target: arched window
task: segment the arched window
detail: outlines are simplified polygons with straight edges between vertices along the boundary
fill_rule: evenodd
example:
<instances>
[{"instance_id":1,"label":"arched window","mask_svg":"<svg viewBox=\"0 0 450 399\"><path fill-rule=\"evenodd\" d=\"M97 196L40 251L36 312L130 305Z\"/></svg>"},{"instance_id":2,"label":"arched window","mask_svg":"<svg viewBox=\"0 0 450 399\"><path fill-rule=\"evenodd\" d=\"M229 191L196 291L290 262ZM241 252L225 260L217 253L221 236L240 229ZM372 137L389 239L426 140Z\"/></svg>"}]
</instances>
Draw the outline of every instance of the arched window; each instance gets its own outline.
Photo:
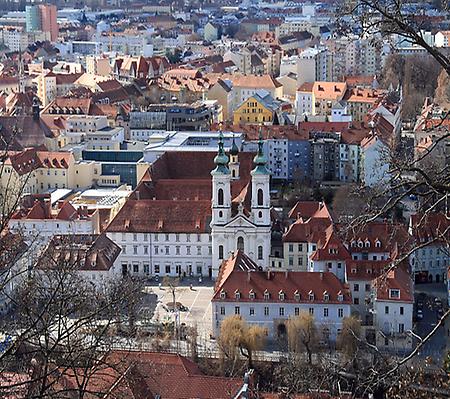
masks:
<instances>
[{"instance_id":1,"label":"arched window","mask_svg":"<svg viewBox=\"0 0 450 399\"><path fill-rule=\"evenodd\" d=\"M237 250L241 250L243 253L245 248L244 245L244 238L242 237L238 237L237 242Z\"/></svg>"},{"instance_id":2,"label":"arched window","mask_svg":"<svg viewBox=\"0 0 450 399\"><path fill-rule=\"evenodd\" d=\"M257 200L258 206L262 206L263 204L263 191L260 187L260 189L258 189L257 196Z\"/></svg>"},{"instance_id":3,"label":"arched window","mask_svg":"<svg viewBox=\"0 0 450 399\"><path fill-rule=\"evenodd\" d=\"M223 205L224 203L224 196L223 189L221 188L219 188L218 193L218 205Z\"/></svg>"},{"instance_id":4,"label":"arched window","mask_svg":"<svg viewBox=\"0 0 450 399\"><path fill-rule=\"evenodd\" d=\"M223 245L219 245L218 250L219 254L217 255L219 255L219 259L223 259L224 252Z\"/></svg>"},{"instance_id":5,"label":"arched window","mask_svg":"<svg viewBox=\"0 0 450 399\"><path fill-rule=\"evenodd\" d=\"M258 246L258 260L262 260L263 258L263 246Z\"/></svg>"}]
</instances>

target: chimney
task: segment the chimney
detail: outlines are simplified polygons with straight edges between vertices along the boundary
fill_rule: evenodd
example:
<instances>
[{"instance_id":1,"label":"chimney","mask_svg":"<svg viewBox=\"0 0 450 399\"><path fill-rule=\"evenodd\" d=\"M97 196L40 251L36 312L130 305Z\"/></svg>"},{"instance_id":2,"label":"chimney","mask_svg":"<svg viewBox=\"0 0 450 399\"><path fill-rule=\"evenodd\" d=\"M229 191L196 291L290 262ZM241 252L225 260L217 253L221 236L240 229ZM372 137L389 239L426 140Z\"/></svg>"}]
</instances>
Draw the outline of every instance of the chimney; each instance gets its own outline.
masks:
<instances>
[{"instance_id":1,"label":"chimney","mask_svg":"<svg viewBox=\"0 0 450 399\"><path fill-rule=\"evenodd\" d=\"M289 272L287 269L285 272L285 277L287 281L289 273Z\"/></svg>"},{"instance_id":2,"label":"chimney","mask_svg":"<svg viewBox=\"0 0 450 399\"><path fill-rule=\"evenodd\" d=\"M140 194L139 190L136 190L135 193L136 200L140 200Z\"/></svg>"},{"instance_id":3,"label":"chimney","mask_svg":"<svg viewBox=\"0 0 450 399\"><path fill-rule=\"evenodd\" d=\"M323 281L323 272L320 272L320 280Z\"/></svg>"},{"instance_id":4,"label":"chimney","mask_svg":"<svg viewBox=\"0 0 450 399\"><path fill-rule=\"evenodd\" d=\"M271 271L269 270L267 270L267 280L270 280L271 278Z\"/></svg>"},{"instance_id":5,"label":"chimney","mask_svg":"<svg viewBox=\"0 0 450 399\"><path fill-rule=\"evenodd\" d=\"M247 282L250 282L251 277L250 272L250 270L248 270L247 273Z\"/></svg>"}]
</instances>

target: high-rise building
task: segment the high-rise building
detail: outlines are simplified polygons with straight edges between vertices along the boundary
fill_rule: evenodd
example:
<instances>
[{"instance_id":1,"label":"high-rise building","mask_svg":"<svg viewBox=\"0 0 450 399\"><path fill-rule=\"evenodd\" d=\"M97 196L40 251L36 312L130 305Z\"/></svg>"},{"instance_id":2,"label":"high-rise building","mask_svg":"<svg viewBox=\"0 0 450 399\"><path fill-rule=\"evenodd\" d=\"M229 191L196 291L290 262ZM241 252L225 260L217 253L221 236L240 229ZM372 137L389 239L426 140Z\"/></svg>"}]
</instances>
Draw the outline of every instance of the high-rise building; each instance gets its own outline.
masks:
<instances>
[{"instance_id":1,"label":"high-rise building","mask_svg":"<svg viewBox=\"0 0 450 399\"><path fill-rule=\"evenodd\" d=\"M46 32L50 32L51 41L53 42L57 40L58 36L57 12L57 7L54 5L42 4L39 5L40 13L41 27L42 31Z\"/></svg>"},{"instance_id":2,"label":"high-rise building","mask_svg":"<svg viewBox=\"0 0 450 399\"><path fill-rule=\"evenodd\" d=\"M39 6L35 5L27 5L26 8L26 31L28 32L32 32L41 31L41 22L40 11Z\"/></svg>"},{"instance_id":3,"label":"high-rise building","mask_svg":"<svg viewBox=\"0 0 450 399\"><path fill-rule=\"evenodd\" d=\"M58 37L57 10L56 5L41 4L39 5L32 5L26 6L26 32L36 32L40 31L45 32L50 32L50 41L56 41Z\"/></svg>"}]
</instances>

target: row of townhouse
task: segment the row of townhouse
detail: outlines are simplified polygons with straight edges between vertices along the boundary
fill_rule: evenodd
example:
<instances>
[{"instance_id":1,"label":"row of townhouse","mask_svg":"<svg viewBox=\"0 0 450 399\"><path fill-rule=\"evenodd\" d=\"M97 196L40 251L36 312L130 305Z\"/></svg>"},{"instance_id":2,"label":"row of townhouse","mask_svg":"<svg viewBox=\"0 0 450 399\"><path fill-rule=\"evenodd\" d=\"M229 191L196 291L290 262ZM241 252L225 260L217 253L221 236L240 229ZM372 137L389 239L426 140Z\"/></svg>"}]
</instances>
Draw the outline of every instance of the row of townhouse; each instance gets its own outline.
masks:
<instances>
[{"instance_id":1,"label":"row of townhouse","mask_svg":"<svg viewBox=\"0 0 450 399\"><path fill-rule=\"evenodd\" d=\"M413 281L407 262L391 267L399 256L399 246L404 252L413 242L405 226L386 222L372 222L362 228L350 232L339 229L326 205L319 202L298 202L288 215L293 222L283 236L284 269L291 271L332 272L342 283L347 284L351 297L351 312L359 317L365 329L367 338L381 347L405 349L411 345L411 337L407 332L412 329L413 295Z\"/></svg>"}]
</instances>

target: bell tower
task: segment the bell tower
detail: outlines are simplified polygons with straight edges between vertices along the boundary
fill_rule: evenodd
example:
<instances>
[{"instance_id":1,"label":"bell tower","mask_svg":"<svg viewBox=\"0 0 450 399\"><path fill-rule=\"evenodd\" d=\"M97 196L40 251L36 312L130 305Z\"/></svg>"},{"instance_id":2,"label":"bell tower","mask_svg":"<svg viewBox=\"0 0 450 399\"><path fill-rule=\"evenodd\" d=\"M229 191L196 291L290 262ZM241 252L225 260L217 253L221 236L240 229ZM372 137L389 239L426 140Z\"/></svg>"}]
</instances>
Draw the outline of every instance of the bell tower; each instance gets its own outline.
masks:
<instances>
[{"instance_id":1,"label":"bell tower","mask_svg":"<svg viewBox=\"0 0 450 399\"><path fill-rule=\"evenodd\" d=\"M223 136L222 132L219 133L219 147L218 152L214 160L216 167L211 173L212 177L212 213L211 226L216 225L224 225L230 220L231 216L231 174L228 165L228 157L225 153L224 149Z\"/></svg>"},{"instance_id":2,"label":"bell tower","mask_svg":"<svg viewBox=\"0 0 450 399\"><path fill-rule=\"evenodd\" d=\"M230 152L229 151L230 157L229 169L230 171L232 180L237 180L240 178L239 173L239 159L238 161L239 150L235 142L235 140L233 137L232 146Z\"/></svg>"},{"instance_id":3,"label":"bell tower","mask_svg":"<svg viewBox=\"0 0 450 399\"><path fill-rule=\"evenodd\" d=\"M256 225L263 226L270 226L271 222L270 217L270 171L266 168L267 160L263 151L263 140L261 130L260 131L258 145L258 152L254 158L254 168L251 172L252 188L251 206L253 221Z\"/></svg>"}]
</instances>

